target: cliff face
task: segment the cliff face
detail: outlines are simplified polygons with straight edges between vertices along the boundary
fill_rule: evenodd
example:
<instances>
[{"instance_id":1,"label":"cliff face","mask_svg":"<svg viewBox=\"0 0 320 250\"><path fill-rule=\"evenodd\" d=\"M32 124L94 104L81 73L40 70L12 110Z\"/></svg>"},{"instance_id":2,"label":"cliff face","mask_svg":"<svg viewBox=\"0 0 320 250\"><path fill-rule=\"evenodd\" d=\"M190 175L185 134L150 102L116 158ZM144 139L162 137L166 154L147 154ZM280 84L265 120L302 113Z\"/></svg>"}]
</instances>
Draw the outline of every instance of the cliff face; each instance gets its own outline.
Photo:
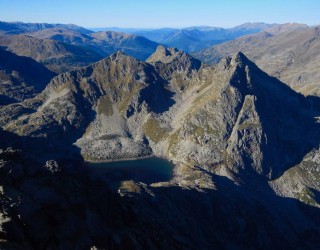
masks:
<instances>
[{"instance_id":1,"label":"cliff face","mask_svg":"<svg viewBox=\"0 0 320 250\"><path fill-rule=\"evenodd\" d=\"M130 158L153 155L167 158L175 163L175 177L169 182L147 185L133 182L109 183L108 176L95 176L88 180L90 184L98 182L116 197L115 190L127 190L118 203L110 204L113 209L122 208L116 213L120 221L116 231L103 208L103 204L89 202L89 212L79 202L80 218L87 220L82 226L83 230L75 239L89 231L88 242L104 247L113 244L120 248L129 245L135 248L184 247L210 249L213 245L229 249L236 246L244 249L251 246L264 248L281 247L300 247L308 241L308 247L315 247L318 243L319 225L316 218L319 214L318 157L319 126L317 120L320 110L319 99L305 97L295 92L281 82L263 72L242 53L226 58L214 66L203 65L185 53L160 46L147 62L142 62L119 52L92 65L55 77L41 94L30 100L1 107L0 116L1 133L9 139L0 145L3 149L12 146L22 149L25 154L41 162L53 173L68 164L75 167L74 159L103 160ZM27 177L23 177L18 184L2 182L21 191L25 190L22 184ZM79 190L77 185L74 189L87 199L101 199ZM64 232L65 228L60 228L62 219L57 215L59 232ZM69 197L64 190L59 190L56 196ZM161 242L156 232L169 240ZM128 223L133 218L140 222L136 225ZM50 159L56 159L57 163L43 163ZM74 242L64 238L56 242ZM49 187L56 189L56 184L50 182ZM111 236L105 242L101 239L106 235ZM142 235L148 235L144 240L137 240ZM227 243L229 235L237 235ZM48 243L48 235L40 240ZM33 195L28 188L25 195ZM55 205L64 201L57 198ZM79 178L71 174L67 178ZM65 207L73 206L73 200ZM90 205L95 212L91 214ZM59 183L59 177L53 177ZM48 185L41 182L36 185Z\"/></svg>"}]
</instances>

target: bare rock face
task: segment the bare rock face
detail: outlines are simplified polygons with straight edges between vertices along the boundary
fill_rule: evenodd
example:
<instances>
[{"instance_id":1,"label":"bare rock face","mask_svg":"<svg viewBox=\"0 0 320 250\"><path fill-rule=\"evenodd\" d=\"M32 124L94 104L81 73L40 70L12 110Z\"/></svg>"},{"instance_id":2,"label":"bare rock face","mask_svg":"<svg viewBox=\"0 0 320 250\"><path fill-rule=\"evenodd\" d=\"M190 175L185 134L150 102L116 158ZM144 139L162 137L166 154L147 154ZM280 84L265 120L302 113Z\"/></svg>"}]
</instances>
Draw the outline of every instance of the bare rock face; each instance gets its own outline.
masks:
<instances>
[{"instance_id":1,"label":"bare rock face","mask_svg":"<svg viewBox=\"0 0 320 250\"><path fill-rule=\"evenodd\" d=\"M188 54L175 48L167 48L163 45L159 45L156 50L147 60L147 62L152 64L156 69L162 77L170 81L170 85L176 92L180 91L181 92L188 87L184 84L189 81L193 78L196 77L197 71L201 68L202 64L200 61L192 57Z\"/></svg>"}]
</instances>

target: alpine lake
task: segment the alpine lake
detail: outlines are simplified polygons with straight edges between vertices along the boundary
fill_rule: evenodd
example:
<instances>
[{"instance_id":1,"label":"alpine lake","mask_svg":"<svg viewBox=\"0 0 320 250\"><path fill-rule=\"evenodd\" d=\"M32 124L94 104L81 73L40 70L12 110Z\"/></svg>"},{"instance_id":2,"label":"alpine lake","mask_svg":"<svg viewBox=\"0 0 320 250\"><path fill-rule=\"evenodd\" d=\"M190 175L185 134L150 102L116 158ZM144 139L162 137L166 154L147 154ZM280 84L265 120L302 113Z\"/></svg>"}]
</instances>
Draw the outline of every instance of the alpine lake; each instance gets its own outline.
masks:
<instances>
[{"instance_id":1,"label":"alpine lake","mask_svg":"<svg viewBox=\"0 0 320 250\"><path fill-rule=\"evenodd\" d=\"M117 161L103 162L93 162L87 163L94 175L104 176L111 181L119 181L132 180L136 182L142 182L148 184L159 182L163 182L171 180L173 176L173 169L174 165L166 159L155 157L151 157L149 158Z\"/></svg>"}]
</instances>

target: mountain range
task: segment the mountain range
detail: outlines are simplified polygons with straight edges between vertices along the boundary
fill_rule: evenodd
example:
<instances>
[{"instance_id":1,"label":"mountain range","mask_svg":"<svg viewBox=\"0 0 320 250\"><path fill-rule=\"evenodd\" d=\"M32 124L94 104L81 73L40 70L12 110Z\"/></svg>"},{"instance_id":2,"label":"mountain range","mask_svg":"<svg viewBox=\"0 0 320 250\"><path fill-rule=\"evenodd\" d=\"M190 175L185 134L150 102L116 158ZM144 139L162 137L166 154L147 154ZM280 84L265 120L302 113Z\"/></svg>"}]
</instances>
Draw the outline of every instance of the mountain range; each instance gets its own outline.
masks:
<instances>
[{"instance_id":1,"label":"mountain range","mask_svg":"<svg viewBox=\"0 0 320 250\"><path fill-rule=\"evenodd\" d=\"M194 54L194 56L202 60L207 63L216 63L222 58L226 56L231 55L237 51L242 51L247 54L249 58L253 61L269 74L278 78L286 83L294 89L306 95L319 95L319 74L317 69L319 65L319 49L320 43L319 34L319 26L314 27L298 27L288 30L275 30L263 31L259 33L238 38L232 41L211 47Z\"/></svg>"},{"instance_id":2,"label":"mountain range","mask_svg":"<svg viewBox=\"0 0 320 250\"><path fill-rule=\"evenodd\" d=\"M14 22L6 22L0 21L0 33L11 34L19 34L37 31L52 28L62 28L86 34L89 34L93 32L89 30L79 26L72 24L58 24L38 23L34 23Z\"/></svg>"},{"instance_id":3,"label":"mountain range","mask_svg":"<svg viewBox=\"0 0 320 250\"><path fill-rule=\"evenodd\" d=\"M17 203L14 214L20 214L20 219L14 217L6 225L18 228L20 233L15 237L25 238L24 244L32 244L57 246L79 244L79 237L87 240L81 243L87 246L94 244L103 247L115 244L123 248L128 244L134 248L180 247L186 247L207 249L216 244L228 250L234 246L241 249L250 246L265 248L317 248L319 244L319 183L318 146L319 126L316 121L320 111L319 99L306 97L295 92L286 85L262 71L241 52L226 58L216 65L209 66L176 49L159 46L146 63L118 52L94 64L54 77L42 93L32 99L0 107L2 138L9 138L2 143L4 161L3 170L15 173L17 156L9 157L13 147L23 152L20 167L22 172L15 182L2 181L6 196L16 203L14 194L23 192L27 199ZM65 177L82 184L83 178L71 171L77 164L79 172L82 158L88 161L101 161L151 156L166 157L174 163L174 177L170 182L155 183L148 186L132 182L111 183L107 175L99 182L100 188L95 195L91 194L70 183L67 191L56 186ZM109 203L109 209L105 210L100 202L88 205L71 200L64 206L62 197L71 195L70 190L78 192L81 199L97 199L104 192L116 203ZM63 226L63 216L49 211L52 206L59 207L58 212L76 206L68 213L73 219ZM27 167L31 165L44 164L44 170L28 177ZM51 228L48 224L53 219L58 230L55 234L49 229L38 235L40 228ZM108 211L119 220L119 226L111 230L113 223L104 211ZM28 209L31 197L49 196L52 198L36 198L36 207ZM119 187L125 193L123 201L113 198ZM83 227L80 231L68 231L74 222ZM42 185L48 194L33 193ZM132 225L128 224L132 218L139 219L141 224ZM160 244L157 234L163 235L168 241ZM97 217L97 221L86 222L92 213ZM45 181L51 171L56 181ZM99 178L103 177L92 176L89 186ZM86 234L86 227L98 228ZM191 227L181 231L184 222ZM105 241L103 235L110 235L111 240ZM83 206L87 206L85 214L81 213ZM133 210L129 215L122 209ZM192 237L197 232L204 236ZM21 245L18 240L9 243ZM33 234L26 234L28 227ZM169 215L163 214L170 208ZM69 232L70 238L63 236ZM137 241L143 235L144 240ZM52 237L59 237L52 242Z\"/></svg>"},{"instance_id":4,"label":"mountain range","mask_svg":"<svg viewBox=\"0 0 320 250\"><path fill-rule=\"evenodd\" d=\"M258 23L246 23L232 28L225 28L205 26L200 26L190 27L179 29L172 28L150 29L137 29L105 28L101 30L110 30L117 31L134 34L145 37L150 40L170 47L175 47L181 50L188 52L194 52L211 46L217 44L234 39L241 36L258 32L278 25L274 24Z\"/></svg>"},{"instance_id":5,"label":"mountain range","mask_svg":"<svg viewBox=\"0 0 320 250\"><path fill-rule=\"evenodd\" d=\"M114 53L119 50L142 60L147 59L155 50L158 44L140 36L108 31L104 32L93 32L74 25L56 25L42 24L10 23L0 22L0 47L1 47L20 56L28 56L41 63L52 71L59 73L66 72L79 67L88 65Z\"/></svg>"},{"instance_id":6,"label":"mountain range","mask_svg":"<svg viewBox=\"0 0 320 250\"><path fill-rule=\"evenodd\" d=\"M0 245L2 249L231 249L320 249L320 164L319 138L320 99L315 95L311 96L290 82L282 82L290 72L303 74L307 72L314 91L317 84L311 69L317 62L317 44L318 28L298 24L268 25L262 23L239 26L239 32L256 29L256 33L194 53L197 58L179 49L158 44L139 36L110 31L91 32L72 25L48 25L12 23L1 23L0 51ZM147 183L130 178L124 170L105 172L96 170L90 163L145 158L149 157L163 158L173 164L173 174L171 180ZM288 48L295 53L283 68L283 52ZM275 57L281 75L272 74ZM216 32L214 28L196 27L204 31Z\"/></svg>"}]
</instances>

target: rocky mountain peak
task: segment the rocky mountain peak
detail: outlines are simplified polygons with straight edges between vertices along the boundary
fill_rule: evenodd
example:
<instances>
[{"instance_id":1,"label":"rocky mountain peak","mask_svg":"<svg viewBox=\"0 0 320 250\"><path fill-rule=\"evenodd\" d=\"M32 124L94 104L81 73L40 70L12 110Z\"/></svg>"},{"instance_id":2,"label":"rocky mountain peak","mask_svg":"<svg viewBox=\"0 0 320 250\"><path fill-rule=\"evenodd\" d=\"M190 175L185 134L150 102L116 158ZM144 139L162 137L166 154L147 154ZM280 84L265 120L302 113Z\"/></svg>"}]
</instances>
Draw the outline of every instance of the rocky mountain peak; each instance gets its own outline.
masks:
<instances>
[{"instance_id":1,"label":"rocky mountain peak","mask_svg":"<svg viewBox=\"0 0 320 250\"><path fill-rule=\"evenodd\" d=\"M117 61L121 60L125 58L127 58L130 56L127 56L124 52L119 50L108 57L106 58L109 59L111 61ZM135 60L134 58L130 57L131 58L134 60Z\"/></svg>"},{"instance_id":2,"label":"rocky mountain peak","mask_svg":"<svg viewBox=\"0 0 320 250\"><path fill-rule=\"evenodd\" d=\"M232 59L231 63L234 64L245 64L249 62L252 62L240 51L236 53L232 58Z\"/></svg>"},{"instance_id":3,"label":"rocky mountain peak","mask_svg":"<svg viewBox=\"0 0 320 250\"><path fill-rule=\"evenodd\" d=\"M185 59L198 61L186 53L175 48L166 48L165 46L161 45L159 45L156 50L147 60L147 62L152 63L161 62L167 64L168 64L176 60L180 60L178 61Z\"/></svg>"},{"instance_id":4,"label":"rocky mountain peak","mask_svg":"<svg viewBox=\"0 0 320 250\"><path fill-rule=\"evenodd\" d=\"M146 61L154 66L155 68L162 77L170 82L174 77L176 81L173 84L175 89L181 89L185 88L183 83L190 80L193 73L199 71L202 65L201 61L194 58L190 55L186 53L175 48L167 48L161 44L157 49Z\"/></svg>"},{"instance_id":5,"label":"rocky mountain peak","mask_svg":"<svg viewBox=\"0 0 320 250\"><path fill-rule=\"evenodd\" d=\"M239 66L241 68L246 65L251 64L252 66L253 62L248 59L241 51L239 51L232 56L226 57L221 59L220 64L221 67L225 69L226 68Z\"/></svg>"}]
</instances>

